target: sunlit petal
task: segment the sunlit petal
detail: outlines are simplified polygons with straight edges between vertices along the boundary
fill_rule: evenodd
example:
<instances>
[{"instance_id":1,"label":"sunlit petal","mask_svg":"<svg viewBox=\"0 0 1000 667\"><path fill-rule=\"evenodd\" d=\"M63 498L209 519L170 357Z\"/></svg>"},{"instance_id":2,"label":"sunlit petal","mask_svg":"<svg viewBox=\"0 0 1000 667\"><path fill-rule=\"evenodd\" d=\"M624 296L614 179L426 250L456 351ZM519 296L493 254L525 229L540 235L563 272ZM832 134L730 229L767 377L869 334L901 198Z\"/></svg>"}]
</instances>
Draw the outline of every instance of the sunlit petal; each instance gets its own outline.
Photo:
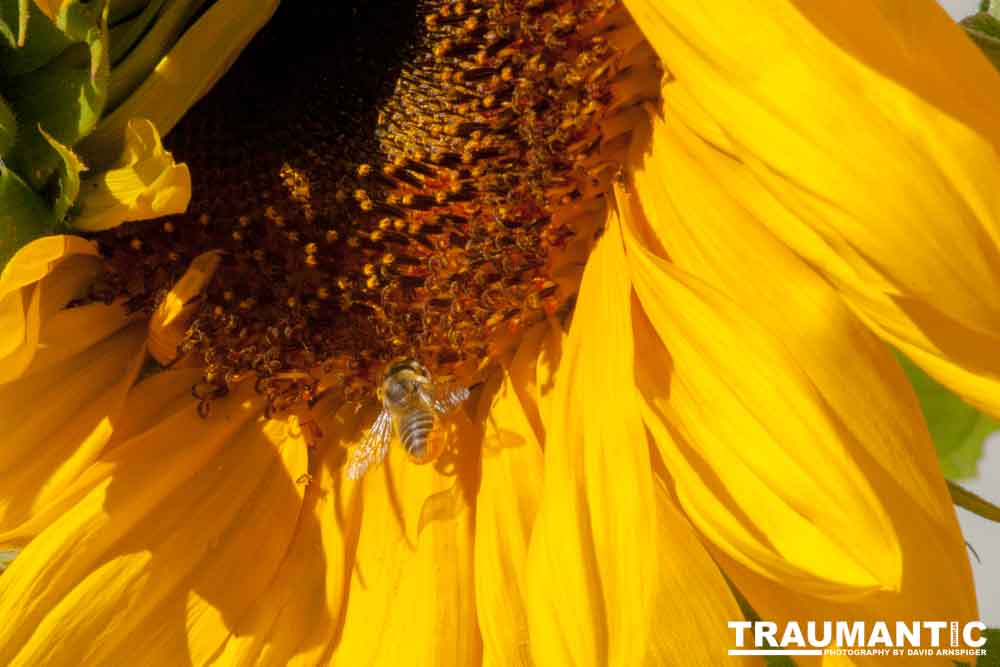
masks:
<instances>
[{"instance_id":1,"label":"sunlit petal","mask_svg":"<svg viewBox=\"0 0 1000 667\"><path fill-rule=\"evenodd\" d=\"M636 291L650 324L637 319L636 333L650 362L637 367L639 385L648 402L643 415L677 483L677 495L692 520L713 542L752 569L796 589L834 598L862 595L878 589L896 589L901 575L899 547L884 509L870 484L852 461L844 440L851 438L808 377L783 346L726 295L648 252L628 223L624 226ZM657 336L669 351L672 367L657 361Z\"/></svg>"},{"instance_id":2,"label":"sunlit petal","mask_svg":"<svg viewBox=\"0 0 1000 667\"><path fill-rule=\"evenodd\" d=\"M860 324L825 280L777 240L726 188L730 179L739 179L743 166L713 148L680 124L654 116L649 144L636 144L632 162L636 191L652 236L676 266L695 275L729 295L789 351L858 444L901 483L916 504L947 529L955 531L954 514L920 410L905 377L889 350Z\"/></svg>"},{"instance_id":3,"label":"sunlit petal","mask_svg":"<svg viewBox=\"0 0 1000 667\"><path fill-rule=\"evenodd\" d=\"M422 466L412 464L398 445L393 447L386 463L357 482L344 482L343 493L348 496L359 495L361 500L343 511L361 515L360 532L345 565L350 579L342 631L333 649L333 665L389 664L460 665L479 663L482 649L476 622L473 570L473 508L480 433L458 416L451 422L450 450L435 463ZM456 500L451 513L436 517L421 528L425 503L441 494L453 494Z\"/></svg>"},{"instance_id":4,"label":"sunlit petal","mask_svg":"<svg viewBox=\"0 0 1000 667\"><path fill-rule=\"evenodd\" d=\"M1000 95L1000 76L932 0L900 4L879 2L825 3L771 1L738 8L627 0L634 15L674 78L663 92L668 113L744 164L753 184L733 184L732 190L777 236L826 274L866 323L921 364L935 376L993 414L1000 414L1000 361L988 351L1000 344L1000 307L993 297L1000 289L1000 192L993 185L1000 168L1000 129L995 121L995 101Z\"/></svg>"},{"instance_id":5,"label":"sunlit petal","mask_svg":"<svg viewBox=\"0 0 1000 667\"><path fill-rule=\"evenodd\" d=\"M529 550L527 583L532 652L536 663L636 664L647 651L656 576L656 545L636 542L635 536L652 534L654 524L652 474L632 377L633 357L628 276L620 233L610 224L587 264L571 328L560 358L552 406L546 420L545 475L540 508Z\"/></svg>"}]
</instances>

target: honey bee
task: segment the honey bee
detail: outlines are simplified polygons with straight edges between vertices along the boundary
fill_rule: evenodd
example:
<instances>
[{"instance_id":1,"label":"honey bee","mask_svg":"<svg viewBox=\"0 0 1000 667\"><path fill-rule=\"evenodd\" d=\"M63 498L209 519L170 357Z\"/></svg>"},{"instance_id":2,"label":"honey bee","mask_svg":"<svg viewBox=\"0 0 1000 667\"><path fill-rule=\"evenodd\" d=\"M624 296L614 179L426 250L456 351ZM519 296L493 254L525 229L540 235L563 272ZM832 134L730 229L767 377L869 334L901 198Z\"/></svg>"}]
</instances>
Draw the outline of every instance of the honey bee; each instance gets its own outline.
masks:
<instances>
[{"instance_id":1,"label":"honey bee","mask_svg":"<svg viewBox=\"0 0 1000 667\"><path fill-rule=\"evenodd\" d=\"M394 433L412 461L419 464L429 463L439 455L443 444L440 438L433 437L438 418L457 409L470 395L469 388L449 383L436 385L428 369L411 358L390 365L383 377L378 393L382 403L382 409L360 443L352 452L347 467L347 478L354 480L361 478L369 468L377 465L386 457Z\"/></svg>"}]
</instances>

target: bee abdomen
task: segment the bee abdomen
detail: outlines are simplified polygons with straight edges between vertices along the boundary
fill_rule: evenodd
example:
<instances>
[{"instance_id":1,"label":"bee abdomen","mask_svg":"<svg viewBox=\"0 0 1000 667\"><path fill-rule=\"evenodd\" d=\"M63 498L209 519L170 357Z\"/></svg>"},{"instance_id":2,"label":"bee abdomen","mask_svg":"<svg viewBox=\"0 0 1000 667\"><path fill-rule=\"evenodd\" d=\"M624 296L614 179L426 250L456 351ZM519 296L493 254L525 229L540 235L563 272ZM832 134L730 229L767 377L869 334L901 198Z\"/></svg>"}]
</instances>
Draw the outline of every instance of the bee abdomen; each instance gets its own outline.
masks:
<instances>
[{"instance_id":1,"label":"bee abdomen","mask_svg":"<svg viewBox=\"0 0 1000 667\"><path fill-rule=\"evenodd\" d=\"M399 425L400 439L407 453L415 458L423 458L427 450L427 439L434 426L434 415L428 411L414 411L402 418Z\"/></svg>"}]
</instances>

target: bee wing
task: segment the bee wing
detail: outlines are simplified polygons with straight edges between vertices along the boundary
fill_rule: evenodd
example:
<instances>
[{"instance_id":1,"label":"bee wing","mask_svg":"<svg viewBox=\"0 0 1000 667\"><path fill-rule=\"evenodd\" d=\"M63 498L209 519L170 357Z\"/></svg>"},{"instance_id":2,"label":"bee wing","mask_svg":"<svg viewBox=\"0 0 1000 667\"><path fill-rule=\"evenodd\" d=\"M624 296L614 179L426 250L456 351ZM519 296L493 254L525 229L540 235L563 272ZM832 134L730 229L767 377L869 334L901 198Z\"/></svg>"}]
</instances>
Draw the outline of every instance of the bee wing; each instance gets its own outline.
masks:
<instances>
[{"instance_id":1,"label":"bee wing","mask_svg":"<svg viewBox=\"0 0 1000 667\"><path fill-rule=\"evenodd\" d=\"M383 408L359 444L352 450L347 467L347 477L352 480L360 479L370 467L376 466L383 461L387 453L391 442L393 430L391 414Z\"/></svg>"},{"instance_id":2,"label":"bee wing","mask_svg":"<svg viewBox=\"0 0 1000 667\"><path fill-rule=\"evenodd\" d=\"M433 394L432 394L421 388L421 397L424 402L437 413L443 415L451 412L458 408L470 395L470 389L457 384L451 383L441 386L436 386Z\"/></svg>"}]
</instances>

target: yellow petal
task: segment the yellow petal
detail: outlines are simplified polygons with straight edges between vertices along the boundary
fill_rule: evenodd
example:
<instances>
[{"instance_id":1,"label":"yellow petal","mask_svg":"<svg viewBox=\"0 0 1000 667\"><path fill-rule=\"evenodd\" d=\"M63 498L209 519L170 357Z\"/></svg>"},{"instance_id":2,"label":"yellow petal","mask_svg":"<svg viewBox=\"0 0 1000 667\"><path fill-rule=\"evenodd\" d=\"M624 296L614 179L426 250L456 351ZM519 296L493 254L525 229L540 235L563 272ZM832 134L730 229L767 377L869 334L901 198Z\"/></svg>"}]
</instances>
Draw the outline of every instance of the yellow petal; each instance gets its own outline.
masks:
<instances>
[{"instance_id":1,"label":"yellow petal","mask_svg":"<svg viewBox=\"0 0 1000 667\"><path fill-rule=\"evenodd\" d=\"M934 2L885 3L872 0L848 3L805 3L776 0L739 8L627 0L627 5L675 79L663 92L668 113L744 164L754 185L733 190L771 231L825 274L844 294L853 309L881 335L902 348L938 378L989 411L1000 415L1000 362L989 351L1000 343L1000 305L993 296L1000 290L1000 193L994 185L1000 168L1000 129L995 121L995 101L1000 95L1000 76Z\"/></svg>"},{"instance_id":2,"label":"yellow petal","mask_svg":"<svg viewBox=\"0 0 1000 667\"><path fill-rule=\"evenodd\" d=\"M904 576L898 592L884 591L852 601L836 601L792 594L786 589L744 567L716 549L710 550L730 579L761 618L780 623L793 620L803 625L810 620L865 621L869 627L877 621L886 622L893 628L896 621L911 623L916 619L943 619L965 622L979 619L967 565L968 557L963 544L956 545L940 538L940 531L921 516L909 518L905 504L890 508L904 553ZM851 664L877 667L888 662L883 658L867 657L853 657ZM953 657L939 656L924 659L920 664L954 667ZM877 481L888 486L893 481L886 476Z\"/></svg>"},{"instance_id":3,"label":"yellow petal","mask_svg":"<svg viewBox=\"0 0 1000 667\"><path fill-rule=\"evenodd\" d=\"M646 438L643 430L632 373L633 356L628 275L619 231L610 224L587 263L569 336L560 356L552 407L547 411L544 484L539 512L530 543L527 576L527 598L532 656L537 664L639 664L647 651L652 622L652 602L657 582L655 545L635 537L652 534L655 524L652 477Z\"/></svg>"},{"instance_id":4,"label":"yellow petal","mask_svg":"<svg viewBox=\"0 0 1000 667\"><path fill-rule=\"evenodd\" d=\"M848 619L971 618L976 605L966 551L932 446L910 387L888 350L857 322L831 287L769 233L733 196L727 185L747 176L741 164L721 153L669 118L653 118L651 143L631 156L635 188L652 236L677 265L727 293L775 337L797 361L853 438L844 442L855 447L851 456L881 498L898 537L903 560L903 575L898 593L883 591L849 603L838 603L797 595L725 557L726 570L757 611L770 619L843 618Z\"/></svg>"},{"instance_id":5,"label":"yellow petal","mask_svg":"<svg viewBox=\"0 0 1000 667\"><path fill-rule=\"evenodd\" d=\"M200 305L197 299L214 274L220 260L220 254L215 251L210 251L197 256L181 278L169 291L150 319L148 348L151 356L163 365L168 365L177 358L179 344L183 341L187 330Z\"/></svg>"},{"instance_id":6,"label":"yellow petal","mask_svg":"<svg viewBox=\"0 0 1000 667\"><path fill-rule=\"evenodd\" d=\"M495 385L486 387L477 420L485 424L486 436L483 443L481 480L476 505L475 563L476 608L483 639L484 665L531 665L528 623L525 608L525 568L530 537L540 498L542 483L542 451L526 407L521 392L533 386L541 339L548 331L543 325L528 333Z\"/></svg>"},{"instance_id":7,"label":"yellow petal","mask_svg":"<svg viewBox=\"0 0 1000 667\"><path fill-rule=\"evenodd\" d=\"M394 445L385 464L355 483L341 477L342 493L359 495L361 501L344 510L361 514L360 530L347 561L349 584L346 609L332 664L349 666L370 664L471 665L481 662L481 644L476 623L473 572L473 512L468 506L451 517L437 518L418 531L423 505L428 499L457 485L460 493L471 499L476 481L479 435L460 415L451 423L460 427L449 439L451 447L463 445L458 451L451 449L433 464L420 466L410 463L400 446ZM374 415L366 414L365 425Z\"/></svg>"},{"instance_id":8,"label":"yellow petal","mask_svg":"<svg viewBox=\"0 0 1000 667\"><path fill-rule=\"evenodd\" d=\"M161 135L166 135L193 104L205 94L228 69L243 48L263 25L268 21L278 5L278 0L221 0L212 5L182 36L141 85L120 105L102 120L95 131L76 146L91 165L104 165L114 160L121 150L127 124L134 118L150 119Z\"/></svg>"},{"instance_id":9,"label":"yellow petal","mask_svg":"<svg viewBox=\"0 0 1000 667\"><path fill-rule=\"evenodd\" d=\"M0 274L0 377L0 383L11 381L24 373L38 351L38 342L42 324L72 299L83 295L91 280L96 276L100 266L95 245L75 236L50 236L33 242L19 250Z\"/></svg>"},{"instance_id":10,"label":"yellow petal","mask_svg":"<svg viewBox=\"0 0 1000 667\"><path fill-rule=\"evenodd\" d=\"M164 149L157 128L149 121L141 118L129 121L126 131L126 145L121 158L115 166L83 179L79 201L79 212L72 217L71 223L75 228L86 231L102 231L119 225L124 222L150 219L185 212L191 197L191 179L187 165L175 163L171 153Z\"/></svg>"},{"instance_id":11,"label":"yellow petal","mask_svg":"<svg viewBox=\"0 0 1000 667\"><path fill-rule=\"evenodd\" d=\"M122 413L126 394L137 376L144 357L144 326L136 324L95 344L69 359L46 370L0 386L0 422L4 432L0 455L0 531L12 530L29 519L74 481L103 452Z\"/></svg>"},{"instance_id":12,"label":"yellow petal","mask_svg":"<svg viewBox=\"0 0 1000 667\"><path fill-rule=\"evenodd\" d=\"M314 410L322 416L316 424L324 434L320 446L311 458L309 476L295 480L305 488L302 512L292 542L276 576L248 613L231 629L231 636L218 660L219 664L243 664L308 666L326 663L341 634L354 554L362 522L360 487L344 485L342 473L348 438L357 433L362 425L354 405L340 407L321 401Z\"/></svg>"},{"instance_id":13,"label":"yellow petal","mask_svg":"<svg viewBox=\"0 0 1000 667\"><path fill-rule=\"evenodd\" d=\"M84 294L99 266L93 245L76 237L46 237L23 248L7 266L0 281L0 349L0 426L5 434L0 449L0 531L8 531L30 519L103 451L120 416L125 395L142 364L145 334L141 325L120 331L129 322L121 305L94 304L63 309L68 301Z\"/></svg>"},{"instance_id":14,"label":"yellow petal","mask_svg":"<svg viewBox=\"0 0 1000 667\"><path fill-rule=\"evenodd\" d=\"M742 308L714 288L651 254L636 236L630 215L626 215L625 234L636 292L649 321L636 319L636 332L647 363L637 366L637 377L645 398L644 417L674 478L681 504L700 530L721 549L751 569L797 590L831 598L857 597L880 589L897 590L902 566L898 542L879 498L851 457L850 434L822 398L813 383L784 347ZM633 202L619 189L619 203L626 213ZM664 356L659 341L669 350L672 367L659 360Z\"/></svg>"},{"instance_id":15,"label":"yellow petal","mask_svg":"<svg viewBox=\"0 0 1000 667\"><path fill-rule=\"evenodd\" d=\"M726 581L682 511L677 507L665 483L657 478L655 488L657 525L655 534L661 583L654 599L654 622L649 644L646 664L657 665L714 666L718 665L755 664L748 658L726 656L723 648L732 644L727 622L744 617Z\"/></svg>"},{"instance_id":16,"label":"yellow petal","mask_svg":"<svg viewBox=\"0 0 1000 667\"><path fill-rule=\"evenodd\" d=\"M675 265L726 293L784 345L854 438L886 470L891 471L915 504L958 537L953 510L920 409L909 384L889 350L857 320L826 281L774 237L732 195L726 184L747 176L742 164L714 149L681 124L653 116L649 143L631 155L636 194L654 236Z\"/></svg>"},{"instance_id":17,"label":"yellow petal","mask_svg":"<svg viewBox=\"0 0 1000 667\"><path fill-rule=\"evenodd\" d=\"M0 608L7 622L0 631L0 660L5 664L204 664L219 651L233 628L268 585L285 555L299 517L303 488L294 481L307 469L306 443L282 421L261 418L261 400L244 391L217 402L212 419L201 419L190 396L191 373L162 374L174 383L140 384L129 396L129 404L141 405L154 400L173 404L186 395L184 406L110 451L76 480L76 501L50 519L51 523L28 545L0 583Z\"/></svg>"}]
</instances>

